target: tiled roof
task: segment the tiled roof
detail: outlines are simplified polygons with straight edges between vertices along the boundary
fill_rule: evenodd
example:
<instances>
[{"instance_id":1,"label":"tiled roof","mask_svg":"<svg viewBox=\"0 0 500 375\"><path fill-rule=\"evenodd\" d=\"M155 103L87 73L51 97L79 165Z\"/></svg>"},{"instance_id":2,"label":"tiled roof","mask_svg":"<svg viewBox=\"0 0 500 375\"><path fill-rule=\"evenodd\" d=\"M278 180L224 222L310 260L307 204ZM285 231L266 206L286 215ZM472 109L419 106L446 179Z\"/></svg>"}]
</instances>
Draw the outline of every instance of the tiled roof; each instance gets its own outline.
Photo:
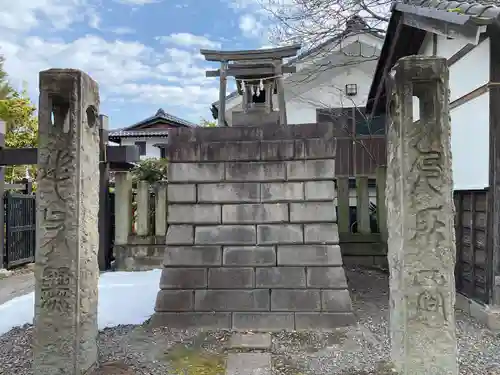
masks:
<instances>
[{"instance_id":1,"label":"tiled roof","mask_svg":"<svg viewBox=\"0 0 500 375\"><path fill-rule=\"evenodd\" d=\"M403 2L408 5L413 5L418 7L434 9L438 11L449 12L469 16L477 17L479 22L483 18L483 20L491 20L496 19L500 16L499 0L482 0L478 2L463 1L431 0L410 0L410 1Z\"/></svg>"},{"instance_id":2,"label":"tiled roof","mask_svg":"<svg viewBox=\"0 0 500 375\"><path fill-rule=\"evenodd\" d=\"M161 107L154 115L147 118L130 126L112 131L109 132L109 137L119 138L120 137L166 137L167 135L168 129L136 129L136 128L146 124L155 122L159 120L164 120L171 124L174 127L197 127L198 125L182 119L165 112Z\"/></svg>"}]
</instances>

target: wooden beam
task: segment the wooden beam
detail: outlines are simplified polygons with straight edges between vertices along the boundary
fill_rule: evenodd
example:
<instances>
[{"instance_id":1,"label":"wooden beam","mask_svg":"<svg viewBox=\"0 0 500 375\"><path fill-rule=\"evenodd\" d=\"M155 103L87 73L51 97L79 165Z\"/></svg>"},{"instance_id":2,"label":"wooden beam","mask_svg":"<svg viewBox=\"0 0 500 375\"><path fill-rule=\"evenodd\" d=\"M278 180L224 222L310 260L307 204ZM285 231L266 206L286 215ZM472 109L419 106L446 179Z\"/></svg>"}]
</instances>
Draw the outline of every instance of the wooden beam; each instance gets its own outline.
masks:
<instances>
[{"instance_id":1,"label":"wooden beam","mask_svg":"<svg viewBox=\"0 0 500 375\"><path fill-rule=\"evenodd\" d=\"M0 150L0 166L30 165L34 165L38 163L37 158L37 148L20 148L14 149L4 148ZM138 147L134 145L126 146L106 146L107 159L109 163L134 163L140 160Z\"/></svg>"},{"instance_id":2,"label":"wooden beam","mask_svg":"<svg viewBox=\"0 0 500 375\"><path fill-rule=\"evenodd\" d=\"M275 71L274 67L253 67L248 65L243 68L235 68L230 65L227 71L227 75L235 77L246 76L250 77L270 75L274 75ZM216 70L212 70L206 71L206 77L220 77L220 69ZM283 67L283 73L296 73L296 67L288 66Z\"/></svg>"},{"instance_id":3,"label":"wooden beam","mask_svg":"<svg viewBox=\"0 0 500 375\"><path fill-rule=\"evenodd\" d=\"M219 99L219 103L218 126L222 128L225 124L226 97L227 83L227 69L228 65L227 61L222 61L220 71L220 78Z\"/></svg>"},{"instance_id":4,"label":"wooden beam","mask_svg":"<svg viewBox=\"0 0 500 375\"><path fill-rule=\"evenodd\" d=\"M252 50L247 50L225 51L200 49L200 53L204 56L207 61L234 61L266 59L281 59L296 56L302 45L296 44L290 46L270 49Z\"/></svg>"}]
</instances>

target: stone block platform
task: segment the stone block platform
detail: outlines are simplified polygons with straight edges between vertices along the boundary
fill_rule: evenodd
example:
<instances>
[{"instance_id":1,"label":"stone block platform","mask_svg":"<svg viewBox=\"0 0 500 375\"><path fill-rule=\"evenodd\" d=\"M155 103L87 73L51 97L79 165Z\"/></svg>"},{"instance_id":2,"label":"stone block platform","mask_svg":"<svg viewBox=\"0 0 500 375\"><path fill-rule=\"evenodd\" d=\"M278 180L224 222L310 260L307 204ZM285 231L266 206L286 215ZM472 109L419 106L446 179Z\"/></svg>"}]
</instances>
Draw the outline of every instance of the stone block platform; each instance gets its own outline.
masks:
<instances>
[{"instance_id":1,"label":"stone block platform","mask_svg":"<svg viewBox=\"0 0 500 375\"><path fill-rule=\"evenodd\" d=\"M169 135L168 227L163 271L152 326L223 328L241 330L280 330L335 329L355 322L341 256L336 218L335 149L334 127L328 124L308 124L285 127L270 127L175 129Z\"/></svg>"}]
</instances>

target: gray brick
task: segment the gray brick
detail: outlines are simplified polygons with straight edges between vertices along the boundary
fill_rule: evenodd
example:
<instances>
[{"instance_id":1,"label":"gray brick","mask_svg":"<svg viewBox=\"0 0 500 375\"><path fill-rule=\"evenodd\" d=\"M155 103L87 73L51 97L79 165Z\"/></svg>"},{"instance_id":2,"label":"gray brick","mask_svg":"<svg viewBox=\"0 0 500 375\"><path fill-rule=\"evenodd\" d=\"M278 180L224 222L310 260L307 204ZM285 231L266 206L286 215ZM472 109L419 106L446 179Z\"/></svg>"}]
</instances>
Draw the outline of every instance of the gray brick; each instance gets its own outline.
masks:
<instances>
[{"instance_id":1,"label":"gray brick","mask_svg":"<svg viewBox=\"0 0 500 375\"><path fill-rule=\"evenodd\" d=\"M196 202L196 185L192 184L168 184L167 191L168 203L173 202L177 203Z\"/></svg>"},{"instance_id":2,"label":"gray brick","mask_svg":"<svg viewBox=\"0 0 500 375\"><path fill-rule=\"evenodd\" d=\"M219 161L256 160L260 160L260 150L261 146L259 141L245 141L239 140L230 142L226 141L222 142L211 142L201 143L199 147L200 151L199 156L199 160Z\"/></svg>"},{"instance_id":3,"label":"gray brick","mask_svg":"<svg viewBox=\"0 0 500 375\"><path fill-rule=\"evenodd\" d=\"M161 312L156 312L152 317L149 326L153 328L160 327L167 327L177 329L199 328L210 329L231 329L231 313L213 312L179 312L175 313Z\"/></svg>"},{"instance_id":4,"label":"gray brick","mask_svg":"<svg viewBox=\"0 0 500 375\"><path fill-rule=\"evenodd\" d=\"M169 225L167 231L166 238L165 240L167 245L188 245L194 243L194 227L191 225Z\"/></svg>"},{"instance_id":5,"label":"gray brick","mask_svg":"<svg viewBox=\"0 0 500 375\"><path fill-rule=\"evenodd\" d=\"M300 201L304 199L304 186L302 182L277 182L273 183L261 183L261 196L263 202L269 202L292 201Z\"/></svg>"},{"instance_id":6,"label":"gray brick","mask_svg":"<svg viewBox=\"0 0 500 375\"><path fill-rule=\"evenodd\" d=\"M261 141L261 159L270 161L275 160L288 160L294 158L294 140L281 140L277 141Z\"/></svg>"},{"instance_id":7,"label":"gray brick","mask_svg":"<svg viewBox=\"0 0 500 375\"><path fill-rule=\"evenodd\" d=\"M291 161L287 161L287 180L333 180L335 177L335 159L329 159L327 160L313 160Z\"/></svg>"},{"instance_id":8,"label":"gray brick","mask_svg":"<svg viewBox=\"0 0 500 375\"><path fill-rule=\"evenodd\" d=\"M269 311L270 305L269 291L265 289L259 290L195 290L195 311Z\"/></svg>"},{"instance_id":9,"label":"gray brick","mask_svg":"<svg viewBox=\"0 0 500 375\"><path fill-rule=\"evenodd\" d=\"M223 181L225 173L224 168L224 163L170 163L168 169L168 179L169 183L182 182L214 182Z\"/></svg>"},{"instance_id":10,"label":"gray brick","mask_svg":"<svg viewBox=\"0 0 500 375\"><path fill-rule=\"evenodd\" d=\"M267 267L265 268L257 268L255 272L255 276L256 288L306 288L306 275L305 268L301 267Z\"/></svg>"},{"instance_id":11,"label":"gray brick","mask_svg":"<svg viewBox=\"0 0 500 375\"><path fill-rule=\"evenodd\" d=\"M241 204L223 205L222 210L222 222L230 224L259 223L280 223L288 221L288 204L284 203L276 203L264 204L258 203L256 204Z\"/></svg>"},{"instance_id":12,"label":"gray brick","mask_svg":"<svg viewBox=\"0 0 500 375\"><path fill-rule=\"evenodd\" d=\"M333 312L352 312L352 304L350 295L348 290L322 290L321 293L322 307L322 311Z\"/></svg>"},{"instance_id":13,"label":"gray brick","mask_svg":"<svg viewBox=\"0 0 500 375\"><path fill-rule=\"evenodd\" d=\"M334 159L336 155L336 138L332 137L328 138L314 138L295 140L295 159Z\"/></svg>"},{"instance_id":14,"label":"gray brick","mask_svg":"<svg viewBox=\"0 0 500 375\"><path fill-rule=\"evenodd\" d=\"M245 246L243 247L225 247L223 250L223 265L228 266L272 266L276 265L276 249L271 246Z\"/></svg>"},{"instance_id":15,"label":"gray brick","mask_svg":"<svg viewBox=\"0 0 500 375\"><path fill-rule=\"evenodd\" d=\"M271 291L271 311L321 311L321 302L320 291L316 290L309 290L275 289Z\"/></svg>"},{"instance_id":16,"label":"gray brick","mask_svg":"<svg viewBox=\"0 0 500 375\"><path fill-rule=\"evenodd\" d=\"M216 204L173 204L168 206L168 224L217 224L221 222L221 206Z\"/></svg>"},{"instance_id":17,"label":"gray brick","mask_svg":"<svg viewBox=\"0 0 500 375\"><path fill-rule=\"evenodd\" d=\"M309 267L307 270L307 287L312 288L322 288L339 289L343 289L347 288L347 282L345 274L344 268L340 266L335 267Z\"/></svg>"},{"instance_id":18,"label":"gray brick","mask_svg":"<svg viewBox=\"0 0 500 375\"><path fill-rule=\"evenodd\" d=\"M301 225L279 224L269 225L257 225L257 243L262 245L277 244L282 244L303 243L303 228Z\"/></svg>"},{"instance_id":19,"label":"gray brick","mask_svg":"<svg viewBox=\"0 0 500 375\"><path fill-rule=\"evenodd\" d=\"M218 246L194 246L178 247L168 246L165 250L164 266L169 267L178 266L191 267L204 266L208 267L215 266L221 266L222 262L222 248Z\"/></svg>"},{"instance_id":20,"label":"gray brick","mask_svg":"<svg viewBox=\"0 0 500 375\"><path fill-rule=\"evenodd\" d=\"M250 288L254 287L254 268L240 268L213 268L209 270L208 279L208 288L217 289L227 289Z\"/></svg>"},{"instance_id":21,"label":"gray brick","mask_svg":"<svg viewBox=\"0 0 500 375\"><path fill-rule=\"evenodd\" d=\"M290 203L290 222L302 222L306 223L319 222L336 222L336 215L335 204L332 202L308 202L304 203Z\"/></svg>"},{"instance_id":22,"label":"gray brick","mask_svg":"<svg viewBox=\"0 0 500 375\"><path fill-rule=\"evenodd\" d=\"M157 295L155 310L157 312L192 311L194 306L194 294L192 290L160 290Z\"/></svg>"},{"instance_id":23,"label":"gray brick","mask_svg":"<svg viewBox=\"0 0 500 375\"><path fill-rule=\"evenodd\" d=\"M339 244L339 239L338 228L337 224L331 223L323 223L319 224L304 224L304 237L305 243L318 244Z\"/></svg>"},{"instance_id":24,"label":"gray brick","mask_svg":"<svg viewBox=\"0 0 500 375\"><path fill-rule=\"evenodd\" d=\"M244 202L260 202L260 185L256 182L251 183L228 183L206 184L198 184L198 202L204 203L209 202L223 203Z\"/></svg>"},{"instance_id":25,"label":"gray brick","mask_svg":"<svg viewBox=\"0 0 500 375\"><path fill-rule=\"evenodd\" d=\"M237 162L235 163L226 163L226 180L231 181L280 181L285 180L285 176L286 170L284 162Z\"/></svg>"},{"instance_id":26,"label":"gray brick","mask_svg":"<svg viewBox=\"0 0 500 375\"><path fill-rule=\"evenodd\" d=\"M160 289L182 289L207 288L207 269L203 268L164 268L161 275L160 284Z\"/></svg>"},{"instance_id":27,"label":"gray brick","mask_svg":"<svg viewBox=\"0 0 500 375\"><path fill-rule=\"evenodd\" d=\"M232 328L240 330L261 330L269 332L271 331L290 330L294 330L294 313L287 313L265 312L260 313L240 312L234 312L233 315Z\"/></svg>"},{"instance_id":28,"label":"gray brick","mask_svg":"<svg viewBox=\"0 0 500 375\"><path fill-rule=\"evenodd\" d=\"M342 266L342 257L339 245L288 245L286 246L278 246L277 253L277 260L278 266Z\"/></svg>"},{"instance_id":29,"label":"gray brick","mask_svg":"<svg viewBox=\"0 0 500 375\"><path fill-rule=\"evenodd\" d=\"M295 313L295 330L322 330L326 331L344 327L351 326L356 324L356 319L353 313L299 313Z\"/></svg>"},{"instance_id":30,"label":"gray brick","mask_svg":"<svg viewBox=\"0 0 500 375\"><path fill-rule=\"evenodd\" d=\"M333 201L336 197L336 190L334 181L309 181L305 183L305 200L324 200Z\"/></svg>"},{"instance_id":31,"label":"gray brick","mask_svg":"<svg viewBox=\"0 0 500 375\"><path fill-rule=\"evenodd\" d=\"M218 226L199 226L195 228L195 244L206 244L235 245L253 245L256 241L256 228L252 225L222 225Z\"/></svg>"}]
</instances>

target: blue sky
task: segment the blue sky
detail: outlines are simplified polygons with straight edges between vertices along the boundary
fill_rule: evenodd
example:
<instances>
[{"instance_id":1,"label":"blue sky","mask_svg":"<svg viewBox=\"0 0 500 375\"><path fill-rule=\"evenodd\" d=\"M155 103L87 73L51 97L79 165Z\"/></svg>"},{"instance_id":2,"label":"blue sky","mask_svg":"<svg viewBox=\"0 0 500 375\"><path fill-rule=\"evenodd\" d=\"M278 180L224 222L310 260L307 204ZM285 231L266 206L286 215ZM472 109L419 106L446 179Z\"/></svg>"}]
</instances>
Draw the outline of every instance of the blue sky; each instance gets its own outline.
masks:
<instances>
[{"instance_id":1,"label":"blue sky","mask_svg":"<svg viewBox=\"0 0 500 375\"><path fill-rule=\"evenodd\" d=\"M204 70L216 67L211 63L207 63L199 53L199 48L220 49L253 49L269 45L269 23L268 16L259 5L259 0L16 0L0 0L0 53L6 57L5 68L15 86L19 88L25 86L34 102L38 102L38 72L50 68L76 68L87 72L99 83L101 98L100 112L109 116L111 128L124 127L152 115L161 107L171 114L198 123L201 117L211 119L209 105L218 98L218 79L205 77Z\"/></svg>"}]
</instances>

